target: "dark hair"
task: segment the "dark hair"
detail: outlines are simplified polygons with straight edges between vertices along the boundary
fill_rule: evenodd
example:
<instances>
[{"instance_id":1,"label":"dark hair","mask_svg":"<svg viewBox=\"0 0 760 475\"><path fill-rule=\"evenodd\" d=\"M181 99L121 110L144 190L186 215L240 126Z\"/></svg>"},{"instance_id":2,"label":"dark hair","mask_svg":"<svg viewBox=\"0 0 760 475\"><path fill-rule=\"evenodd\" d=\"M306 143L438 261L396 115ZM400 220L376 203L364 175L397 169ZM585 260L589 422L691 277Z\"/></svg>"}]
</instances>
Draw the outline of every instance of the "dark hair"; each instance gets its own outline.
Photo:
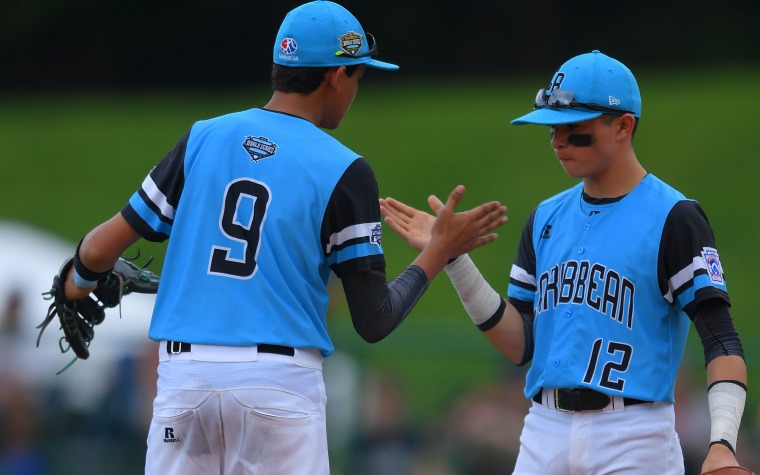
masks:
<instances>
[{"instance_id":1,"label":"dark hair","mask_svg":"<svg viewBox=\"0 0 760 475\"><path fill-rule=\"evenodd\" d=\"M318 88L324 79L325 75L331 67L290 67L274 64L273 65L271 76L272 90L274 91L299 93L304 94L310 94ZM346 66L346 74L350 77L358 67L358 65Z\"/></svg>"}]
</instances>

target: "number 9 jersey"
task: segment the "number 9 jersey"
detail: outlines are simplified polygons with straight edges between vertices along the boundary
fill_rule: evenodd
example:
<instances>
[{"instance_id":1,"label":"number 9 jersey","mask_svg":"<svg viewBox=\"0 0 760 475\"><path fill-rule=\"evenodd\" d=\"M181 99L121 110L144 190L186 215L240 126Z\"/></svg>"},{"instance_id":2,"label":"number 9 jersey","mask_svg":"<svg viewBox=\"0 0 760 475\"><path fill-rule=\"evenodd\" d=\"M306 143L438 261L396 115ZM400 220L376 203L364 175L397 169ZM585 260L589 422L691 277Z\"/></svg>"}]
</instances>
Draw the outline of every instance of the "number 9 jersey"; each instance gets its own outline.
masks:
<instances>
[{"instance_id":1,"label":"number 9 jersey","mask_svg":"<svg viewBox=\"0 0 760 475\"><path fill-rule=\"evenodd\" d=\"M264 343L320 350L325 357L334 351L324 322L329 298L327 286L332 270L340 277L347 272L384 267L377 183L368 163L306 119L262 109L253 109L197 122L151 172L120 213L143 238L153 241L169 240L159 290L149 332L151 339L226 346L251 346Z\"/></svg>"},{"instance_id":2,"label":"number 9 jersey","mask_svg":"<svg viewBox=\"0 0 760 475\"><path fill-rule=\"evenodd\" d=\"M699 205L649 173L630 193L619 199L595 200L584 195L582 183L543 202L533 211L523 231L517 257L510 273L509 297L533 307L534 354L526 379L525 395L530 398L542 388L591 388L609 395L673 403L675 382L687 337L690 321L699 302L716 298L729 301L712 231Z\"/></svg>"}]
</instances>

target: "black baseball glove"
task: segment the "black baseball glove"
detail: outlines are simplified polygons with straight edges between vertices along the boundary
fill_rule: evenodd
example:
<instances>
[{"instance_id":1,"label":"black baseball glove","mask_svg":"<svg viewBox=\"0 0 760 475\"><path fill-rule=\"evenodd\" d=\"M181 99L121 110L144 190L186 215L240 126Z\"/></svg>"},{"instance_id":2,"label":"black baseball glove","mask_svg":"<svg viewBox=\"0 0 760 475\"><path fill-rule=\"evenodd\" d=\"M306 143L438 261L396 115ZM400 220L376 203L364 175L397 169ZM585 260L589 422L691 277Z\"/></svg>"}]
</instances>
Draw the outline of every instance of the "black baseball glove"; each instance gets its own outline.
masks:
<instances>
[{"instance_id":1,"label":"black baseball glove","mask_svg":"<svg viewBox=\"0 0 760 475\"><path fill-rule=\"evenodd\" d=\"M64 283L75 259L67 258L54 278L51 290L43 294L46 300L53 300L44 321L37 327L40 331L37 340L38 348L43 331L57 316L64 334L59 341L59 347L64 354L71 348L79 359L87 359L90 355L88 347L94 336L94 327L105 320L105 309L119 306L123 297L131 293L155 294L158 289L160 277L146 269L149 262L142 268L135 265L131 260L120 258L109 273L97 282L97 287L89 296L76 300L66 300Z\"/></svg>"}]
</instances>

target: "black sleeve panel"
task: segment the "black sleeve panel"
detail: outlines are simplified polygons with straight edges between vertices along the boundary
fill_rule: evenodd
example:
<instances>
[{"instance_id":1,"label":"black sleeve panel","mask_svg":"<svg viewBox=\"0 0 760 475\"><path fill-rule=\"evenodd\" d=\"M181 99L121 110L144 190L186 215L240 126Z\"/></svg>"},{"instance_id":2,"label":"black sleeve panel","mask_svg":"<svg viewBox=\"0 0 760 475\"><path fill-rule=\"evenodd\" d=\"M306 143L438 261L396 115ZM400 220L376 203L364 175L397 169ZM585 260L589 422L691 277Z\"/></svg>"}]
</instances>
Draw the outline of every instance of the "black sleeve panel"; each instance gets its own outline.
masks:
<instances>
[{"instance_id":1,"label":"black sleeve panel","mask_svg":"<svg viewBox=\"0 0 760 475\"><path fill-rule=\"evenodd\" d=\"M534 208L525 223L523 227L514 264L535 277L536 267L536 260L535 249L533 245L533 231L536 209ZM535 291L535 286L532 286L525 282L518 281L514 279L510 278L509 284Z\"/></svg>"},{"instance_id":2,"label":"black sleeve panel","mask_svg":"<svg viewBox=\"0 0 760 475\"><path fill-rule=\"evenodd\" d=\"M381 219L379 205L379 194L378 187L374 173L368 162L362 158L357 158L346 170L333 191L324 216L321 231L321 238L324 250L330 241L331 236L353 225L371 223L376 223L380 226ZM361 258L353 259L336 264L332 269L338 277L342 278L346 273L385 267L384 255L380 254ZM356 240L345 242L342 246L355 245Z\"/></svg>"},{"instance_id":3,"label":"black sleeve panel","mask_svg":"<svg viewBox=\"0 0 760 475\"><path fill-rule=\"evenodd\" d=\"M665 223L658 258L658 283L663 296L668 292L670 279L681 271L693 265L694 259L700 256L705 248L715 248L715 238L705 213L701 207L696 201L684 200L677 203L670 212ZM696 307L702 301L717 298L730 302L728 295L720 289L711 287L698 290L692 303L683 309L692 318ZM682 284L679 288L673 289L673 295L674 299L683 292L689 290L692 285L692 280ZM707 274L706 269L697 270L696 275Z\"/></svg>"},{"instance_id":4,"label":"black sleeve panel","mask_svg":"<svg viewBox=\"0 0 760 475\"><path fill-rule=\"evenodd\" d=\"M190 134L189 129L175 145L154 168L148 174L158 190L166 199L166 203L176 210L179 204L180 198L184 189L184 167L187 144ZM128 201L121 210L121 214L125 219L144 239L155 242L161 242L168 239L168 235L154 230L132 207ZM165 215L142 186L136 191L140 198L152 211L158 219L170 225L173 225L173 218Z\"/></svg>"}]
</instances>

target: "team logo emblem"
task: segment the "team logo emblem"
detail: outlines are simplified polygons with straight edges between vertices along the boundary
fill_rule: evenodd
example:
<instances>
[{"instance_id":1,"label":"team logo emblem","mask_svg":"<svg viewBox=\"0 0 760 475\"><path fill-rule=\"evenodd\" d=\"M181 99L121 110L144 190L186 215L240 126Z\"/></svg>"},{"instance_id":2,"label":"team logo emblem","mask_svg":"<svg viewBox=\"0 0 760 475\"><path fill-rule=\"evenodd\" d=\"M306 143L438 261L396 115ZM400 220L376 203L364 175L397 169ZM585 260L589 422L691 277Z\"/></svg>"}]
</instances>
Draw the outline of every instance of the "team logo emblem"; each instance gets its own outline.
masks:
<instances>
[{"instance_id":1,"label":"team logo emblem","mask_svg":"<svg viewBox=\"0 0 760 475\"><path fill-rule=\"evenodd\" d=\"M376 245L380 248L382 237L382 230L381 225L377 222L370 230L370 244Z\"/></svg>"},{"instance_id":2,"label":"team logo emblem","mask_svg":"<svg viewBox=\"0 0 760 475\"><path fill-rule=\"evenodd\" d=\"M278 145L270 141L268 138L260 136L256 137L251 136L247 136L242 145L250 156L252 162L257 162L262 159L271 157L275 155Z\"/></svg>"},{"instance_id":3,"label":"team logo emblem","mask_svg":"<svg viewBox=\"0 0 760 475\"><path fill-rule=\"evenodd\" d=\"M363 44L362 35L356 32L350 31L338 37L341 50L348 54L352 56L357 54L361 48Z\"/></svg>"},{"instance_id":4,"label":"team logo emblem","mask_svg":"<svg viewBox=\"0 0 760 475\"><path fill-rule=\"evenodd\" d=\"M287 37L283 39L280 45L280 49L284 54L289 55L295 54L298 48L297 43L294 38Z\"/></svg>"},{"instance_id":5,"label":"team logo emblem","mask_svg":"<svg viewBox=\"0 0 760 475\"><path fill-rule=\"evenodd\" d=\"M716 249L707 247L702 250L701 254L705 263L707 272L710 278L713 283L722 285L725 283L722 266Z\"/></svg>"}]
</instances>

